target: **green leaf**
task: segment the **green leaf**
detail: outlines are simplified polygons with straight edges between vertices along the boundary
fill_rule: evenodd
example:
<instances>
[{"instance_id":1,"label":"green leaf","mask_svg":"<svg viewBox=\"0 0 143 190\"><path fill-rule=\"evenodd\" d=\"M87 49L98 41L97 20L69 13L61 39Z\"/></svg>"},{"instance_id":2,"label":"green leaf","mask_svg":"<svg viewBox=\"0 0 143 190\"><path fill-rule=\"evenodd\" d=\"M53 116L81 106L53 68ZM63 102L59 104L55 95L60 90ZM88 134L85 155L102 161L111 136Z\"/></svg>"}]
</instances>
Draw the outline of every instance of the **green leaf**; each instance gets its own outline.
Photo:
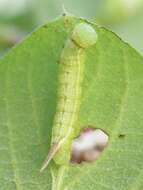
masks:
<instances>
[{"instance_id":1,"label":"green leaf","mask_svg":"<svg viewBox=\"0 0 143 190\"><path fill-rule=\"evenodd\" d=\"M56 96L57 92L58 61L65 42L76 23L88 21L72 17L62 17L62 18L43 26L14 48L1 60L0 69L0 190L50 190L53 182L53 189L60 190L95 190L109 189L112 190L139 190L143 189L143 168L142 164L143 156L143 119L142 115L143 109L143 59L137 52L111 32L103 28L93 25L98 33L98 41L96 45L86 51L86 58L84 80L82 88L83 92L82 102L79 117L79 123L81 128L87 125L91 125L104 130L109 134L110 140L107 148L97 161L93 163L76 166L70 166L66 169L51 164L57 177L56 181L52 180L50 167L42 174L38 173L40 168L49 148L53 119L55 112L57 100Z\"/></svg>"}]
</instances>

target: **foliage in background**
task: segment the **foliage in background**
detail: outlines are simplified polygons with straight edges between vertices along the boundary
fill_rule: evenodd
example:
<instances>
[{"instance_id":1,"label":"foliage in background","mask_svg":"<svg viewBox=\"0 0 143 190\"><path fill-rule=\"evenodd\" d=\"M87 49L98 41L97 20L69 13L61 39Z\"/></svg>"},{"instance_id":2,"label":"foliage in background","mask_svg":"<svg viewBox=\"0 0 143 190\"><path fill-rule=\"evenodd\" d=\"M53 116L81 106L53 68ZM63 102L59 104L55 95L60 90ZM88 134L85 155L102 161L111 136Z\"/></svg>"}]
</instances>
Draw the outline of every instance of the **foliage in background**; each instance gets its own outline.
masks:
<instances>
[{"instance_id":1,"label":"foliage in background","mask_svg":"<svg viewBox=\"0 0 143 190\"><path fill-rule=\"evenodd\" d=\"M143 42L142 38L143 28L143 15L142 11L143 5L143 0L90 0L86 1L80 0L45 0L11 0L10 2L7 0L0 0L0 49L1 53L12 46L13 46L13 35L15 39L20 39L24 37L28 33L34 30L38 26L45 22L45 21L53 19L63 13L63 5L68 13L71 14L86 18L104 25L114 31L118 34L126 41L132 44L132 46L139 50L143 54ZM6 39L5 32L5 28L10 31ZM16 28L17 33L11 33L11 29Z\"/></svg>"}]
</instances>

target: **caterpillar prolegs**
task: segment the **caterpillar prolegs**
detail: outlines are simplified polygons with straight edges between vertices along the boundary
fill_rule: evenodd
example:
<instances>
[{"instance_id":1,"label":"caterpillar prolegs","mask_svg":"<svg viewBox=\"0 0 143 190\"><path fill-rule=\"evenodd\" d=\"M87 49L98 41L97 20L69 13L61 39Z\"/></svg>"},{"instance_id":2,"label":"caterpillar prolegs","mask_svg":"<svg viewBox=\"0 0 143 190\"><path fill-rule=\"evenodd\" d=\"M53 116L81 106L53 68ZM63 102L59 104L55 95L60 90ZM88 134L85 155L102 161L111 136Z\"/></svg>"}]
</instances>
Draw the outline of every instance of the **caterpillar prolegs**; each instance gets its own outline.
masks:
<instances>
[{"instance_id":1,"label":"caterpillar prolegs","mask_svg":"<svg viewBox=\"0 0 143 190\"><path fill-rule=\"evenodd\" d=\"M92 26L86 23L81 23L76 25L72 32L71 36L66 42L61 55L60 62L58 88L58 100L54 122L52 132L52 138L51 147L46 160L41 170L41 171L45 169L49 163L52 158L58 165L63 165L69 162L70 156L70 148L72 140L75 130L78 130L78 115L80 107L80 101L82 93L81 85L83 80L84 65L85 55L85 49L95 44L97 40L97 36L96 32Z\"/></svg>"}]
</instances>

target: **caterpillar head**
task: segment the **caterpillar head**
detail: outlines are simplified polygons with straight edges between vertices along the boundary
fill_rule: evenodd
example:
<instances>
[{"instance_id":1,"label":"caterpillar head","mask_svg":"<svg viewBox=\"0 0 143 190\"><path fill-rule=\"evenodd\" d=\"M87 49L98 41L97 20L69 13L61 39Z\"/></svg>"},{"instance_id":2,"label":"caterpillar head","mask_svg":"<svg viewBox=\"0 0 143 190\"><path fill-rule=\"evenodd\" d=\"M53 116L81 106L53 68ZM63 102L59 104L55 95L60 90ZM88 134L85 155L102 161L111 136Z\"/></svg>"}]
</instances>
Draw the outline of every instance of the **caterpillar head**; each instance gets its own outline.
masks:
<instances>
[{"instance_id":1,"label":"caterpillar head","mask_svg":"<svg viewBox=\"0 0 143 190\"><path fill-rule=\"evenodd\" d=\"M79 23L81 24L77 24L74 29L73 32L72 36L72 40L79 46L83 48L88 48L90 46L95 44L97 40L97 34L94 28L90 25L86 23Z\"/></svg>"}]
</instances>

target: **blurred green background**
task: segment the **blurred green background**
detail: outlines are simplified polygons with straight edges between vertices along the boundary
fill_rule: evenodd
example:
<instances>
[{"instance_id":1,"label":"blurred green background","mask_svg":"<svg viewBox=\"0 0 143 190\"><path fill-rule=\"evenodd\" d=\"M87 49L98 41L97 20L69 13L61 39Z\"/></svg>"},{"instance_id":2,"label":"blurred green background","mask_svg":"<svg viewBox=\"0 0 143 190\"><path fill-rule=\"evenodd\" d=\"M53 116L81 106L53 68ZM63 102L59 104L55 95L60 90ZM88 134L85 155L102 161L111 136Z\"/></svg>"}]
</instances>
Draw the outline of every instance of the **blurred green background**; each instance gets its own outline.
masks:
<instances>
[{"instance_id":1,"label":"blurred green background","mask_svg":"<svg viewBox=\"0 0 143 190\"><path fill-rule=\"evenodd\" d=\"M67 13L77 16L89 19L90 20L108 28L115 32L124 40L129 43L135 48L142 54L143 54L143 0L0 0L0 56L7 52L11 47L42 24L49 20L53 19L60 15L62 15L65 9Z\"/></svg>"}]
</instances>

